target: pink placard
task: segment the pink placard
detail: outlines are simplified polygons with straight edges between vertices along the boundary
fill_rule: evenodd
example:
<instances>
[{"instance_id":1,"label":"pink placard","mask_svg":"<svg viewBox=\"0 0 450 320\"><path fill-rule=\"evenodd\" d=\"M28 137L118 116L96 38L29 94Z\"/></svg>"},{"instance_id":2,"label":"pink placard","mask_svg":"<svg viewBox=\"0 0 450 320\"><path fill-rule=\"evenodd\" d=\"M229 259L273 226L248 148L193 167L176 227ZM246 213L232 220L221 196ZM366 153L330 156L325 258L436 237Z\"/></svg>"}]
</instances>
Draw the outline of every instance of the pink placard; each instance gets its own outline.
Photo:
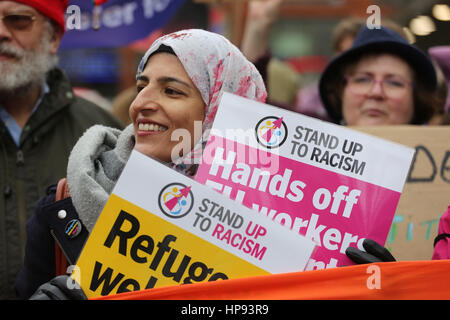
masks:
<instances>
[{"instance_id":1,"label":"pink placard","mask_svg":"<svg viewBox=\"0 0 450 320\"><path fill-rule=\"evenodd\" d=\"M305 270L329 268L353 264L345 255L345 249L349 246L362 248L361 243L364 238L370 238L384 245L401 193L364 181L271 153L229 140L212 134L204 151L204 156L196 177L196 181L210 186L249 207L255 209L255 213L266 214L276 222L296 231L313 239L318 245ZM266 162L270 158L270 166Z\"/></svg>"}]
</instances>

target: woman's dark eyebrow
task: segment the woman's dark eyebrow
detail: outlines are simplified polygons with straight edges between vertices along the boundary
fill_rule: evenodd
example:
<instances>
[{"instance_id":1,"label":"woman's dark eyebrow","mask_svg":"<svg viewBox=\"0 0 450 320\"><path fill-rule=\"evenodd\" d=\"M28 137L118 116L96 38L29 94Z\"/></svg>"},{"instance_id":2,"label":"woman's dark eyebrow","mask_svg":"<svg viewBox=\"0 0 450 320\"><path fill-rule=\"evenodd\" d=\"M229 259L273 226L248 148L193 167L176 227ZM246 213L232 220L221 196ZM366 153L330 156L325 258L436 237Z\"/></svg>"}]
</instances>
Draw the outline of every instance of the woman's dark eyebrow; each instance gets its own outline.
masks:
<instances>
[{"instance_id":1,"label":"woman's dark eyebrow","mask_svg":"<svg viewBox=\"0 0 450 320\"><path fill-rule=\"evenodd\" d=\"M163 83L174 82L179 83L187 87L187 88L191 88L191 85L183 81L176 78L170 77L159 77L157 81L161 83ZM147 83L149 82L149 78L147 76L143 75L139 75L136 79L138 81L142 81Z\"/></svg>"},{"instance_id":2,"label":"woman's dark eyebrow","mask_svg":"<svg viewBox=\"0 0 450 320\"><path fill-rule=\"evenodd\" d=\"M183 85L190 89L191 87L192 86L183 81L176 78L170 77L159 77L157 81L161 83L175 82Z\"/></svg>"}]
</instances>

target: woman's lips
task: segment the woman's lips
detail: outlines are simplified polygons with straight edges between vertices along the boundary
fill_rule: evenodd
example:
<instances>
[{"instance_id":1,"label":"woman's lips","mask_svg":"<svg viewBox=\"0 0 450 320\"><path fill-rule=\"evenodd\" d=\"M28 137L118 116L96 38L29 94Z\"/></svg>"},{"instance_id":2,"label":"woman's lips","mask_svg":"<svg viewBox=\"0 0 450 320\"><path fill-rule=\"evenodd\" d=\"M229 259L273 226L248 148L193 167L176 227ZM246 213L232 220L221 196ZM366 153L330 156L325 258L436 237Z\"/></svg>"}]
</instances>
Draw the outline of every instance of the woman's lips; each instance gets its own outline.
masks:
<instances>
[{"instance_id":1,"label":"woman's lips","mask_svg":"<svg viewBox=\"0 0 450 320\"><path fill-rule=\"evenodd\" d=\"M385 112L381 111L383 110L375 109L368 109L364 111L365 114L371 117L379 117L385 115Z\"/></svg>"}]
</instances>

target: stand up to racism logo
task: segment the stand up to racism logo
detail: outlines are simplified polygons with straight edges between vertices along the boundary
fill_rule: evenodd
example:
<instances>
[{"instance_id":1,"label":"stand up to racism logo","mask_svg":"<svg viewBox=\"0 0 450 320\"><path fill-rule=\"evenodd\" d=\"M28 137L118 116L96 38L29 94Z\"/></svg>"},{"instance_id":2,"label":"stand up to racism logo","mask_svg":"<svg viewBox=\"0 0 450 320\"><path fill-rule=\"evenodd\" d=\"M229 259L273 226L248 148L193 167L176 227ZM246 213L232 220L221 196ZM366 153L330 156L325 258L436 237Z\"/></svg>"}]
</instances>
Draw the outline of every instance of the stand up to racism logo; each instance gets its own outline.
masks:
<instances>
[{"instance_id":1,"label":"stand up to racism logo","mask_svg":"<svg viewBox=\"0 0 450 320\"><path fill-rule=\"evenodd\" d=\"M190 186L187 186L181 183L172 183L165 186L160 192L158 198L158 202L160 210L167 216L171 218L180 218L186 216L191 210L193 205L194 199Z\"/></svg>"},{"instance_id":2,"label":"stand up to racism logo","mask_svg":"<svg viewBox=\"0 0 450 320\"><path fill-rule=\"evenodd\" d=\"M267 148L276 148L282 145L285 141L287 137L288 133L286 124L284 122L282 117L269 116L261 119L256 125L255 130L256 138L259 144Z\"/></svg>"}]
</instances>

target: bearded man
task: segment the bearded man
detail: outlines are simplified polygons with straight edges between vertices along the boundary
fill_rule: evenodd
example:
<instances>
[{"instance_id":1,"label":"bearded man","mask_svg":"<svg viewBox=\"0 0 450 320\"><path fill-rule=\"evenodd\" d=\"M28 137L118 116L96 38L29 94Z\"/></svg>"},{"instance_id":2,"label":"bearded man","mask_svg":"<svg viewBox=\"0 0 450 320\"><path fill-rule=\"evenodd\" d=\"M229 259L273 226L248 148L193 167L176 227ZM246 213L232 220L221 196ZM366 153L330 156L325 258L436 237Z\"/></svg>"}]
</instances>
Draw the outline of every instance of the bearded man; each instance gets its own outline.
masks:
<instances>
[{"instance_id":1,"label":"bearded man","mask_svg":"<svg viewBox=\"0 0 450 320\"><path fill-rule=\"evenodd\" d=\"M69 82L62 70L57 68L57 51L65 29L64 15L68 5L68 0L26 0L6 1L0 0L0 299L10 299L15 298L14 286L15 278L23 263L27 219L33 212L36 201L46 194L46 187L56 182L65 175L68 156L74 144L86 129L95 124L102 124L120 129L122 124L106 111L95 105L74 95Z\"/></svg>"}]
</instances>

